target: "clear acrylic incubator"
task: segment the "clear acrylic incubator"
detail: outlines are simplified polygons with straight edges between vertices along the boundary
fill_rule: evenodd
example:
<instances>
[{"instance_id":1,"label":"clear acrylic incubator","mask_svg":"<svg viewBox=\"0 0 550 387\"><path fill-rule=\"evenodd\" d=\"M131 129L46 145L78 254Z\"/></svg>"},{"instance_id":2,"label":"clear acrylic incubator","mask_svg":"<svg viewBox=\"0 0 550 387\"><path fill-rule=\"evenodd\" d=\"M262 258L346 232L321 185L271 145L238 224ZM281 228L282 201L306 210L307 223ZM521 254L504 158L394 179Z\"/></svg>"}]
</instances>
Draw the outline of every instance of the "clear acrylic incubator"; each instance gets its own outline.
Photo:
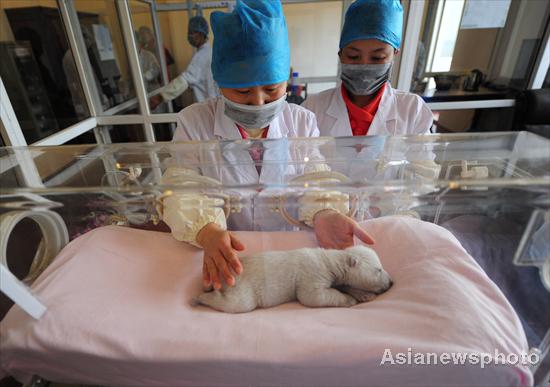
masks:
<instances>
[{"instance_id":1,"label":"clear acrylic incubator","mask_svg":"<svg viewBox=\"0 0 550 387\"><path fill-rule=\"evenodd\" d=\"M104 385L459 385L537 385L548 380L550 366L550 140L526 132L459 134L402 137L362 137L93 145L49 147L0 148L2 314L0 346L0 374L31 384L43 381ZM394 285L371 300L346 307L309 307L296 302L240 313L225 313L192 302L202 291L202 249L180 240L165 220L177 216L167 204L172 199L197 219L214 213L246 247L239 255L317 247L316 231L304 220L308 213L335 208L356 221L376 240L372 247ZM283 285L273 283L266 268L264 288L267 293Z\"/></svg>"}]
</instances>

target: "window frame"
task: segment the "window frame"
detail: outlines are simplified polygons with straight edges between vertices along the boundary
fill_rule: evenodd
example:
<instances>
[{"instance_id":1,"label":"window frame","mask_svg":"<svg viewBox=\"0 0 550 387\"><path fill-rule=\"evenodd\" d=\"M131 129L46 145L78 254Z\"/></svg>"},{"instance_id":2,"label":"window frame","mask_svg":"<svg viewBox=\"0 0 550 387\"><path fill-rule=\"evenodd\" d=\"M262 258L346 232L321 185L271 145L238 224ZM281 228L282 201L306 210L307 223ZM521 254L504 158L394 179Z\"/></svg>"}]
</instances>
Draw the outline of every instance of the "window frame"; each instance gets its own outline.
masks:
<instances>
[{"instance_id":1,"label":"window frame","mask_svg":"<svg viewBox=\"0 0 550 387\"><path fill-rule=\"evenodd\" d=\"M98 91L93 78L92 67L86 52L76 9L72 0L56 0L62 17L67 38L73 54L91 117L34 143L27 145L3 84L0 79L1 91L0 100L1 116L0 133L5 144L9 146L48 145L61 145L91 130L94 130L95 139L98 144L111 142L108 131L97 126L135 124L141 124L147 141L156 141L152 124L165 123L176 123L177 113L152 114L148 102L149 98L160 90L147 93L141 73L138 52L133 31L129 0L115 0L119 19L127 52L130 69L136 92L136 97L103 112ZM427 1L402 0L405 10L405 24L402 53L396 64L397 88L404 90L410 90L423 17L424 8L428 5ZM427 105L434 110L476 109L515 106L515 100L511 99L463 101L433 103ZM550 64L550 27L547 27L543 39L543 45L536 60L535 68L530 77L529 88L541 88ZM162 48L162 39L157 12L180 10L186 10L191 13L194 2L185 0L179 3L159 4L154 0L133 0L146 4L151 7L155 37ZM200 3L202 8L213 7L232 7L235 1L210 1ZM138 107L139 114L123 115L118 113L133 107ZM281 0L285 3L321 2L326 0ZM320 79L306 76L302 79L313 81L327 81L324 76ZM166 66L162 65L163 79L167 82ZM343 12L352 1L343 0ZM336 76L329 80L338 80Z\"/></svg>"}]
</instances>

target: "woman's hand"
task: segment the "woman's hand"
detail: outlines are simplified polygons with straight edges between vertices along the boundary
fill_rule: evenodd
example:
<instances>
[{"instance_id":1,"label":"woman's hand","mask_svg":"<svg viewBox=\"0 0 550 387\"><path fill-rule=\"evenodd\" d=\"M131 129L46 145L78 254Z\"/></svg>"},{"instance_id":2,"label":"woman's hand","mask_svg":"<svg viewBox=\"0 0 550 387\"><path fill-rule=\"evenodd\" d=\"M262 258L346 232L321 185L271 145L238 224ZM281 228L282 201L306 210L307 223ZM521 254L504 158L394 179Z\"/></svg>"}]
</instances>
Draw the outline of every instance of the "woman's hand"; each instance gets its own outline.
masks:
<instances>
[{"instance_id":1,"label":"woman's hand","mask_svg":"<svg viewBox=\"0 0 550 387\"><path fill-rule=\"evenodd\" d=\"M328 209L319 212L313 217L314 230L320 247L332 249L344 249L354 245L354 236L367 244L375 244L374 240L368 233L363 230L355 220L334 210Z\"/></svg>"},{"instance_id":2,"label":"woman's hand","mask_svg":"<svg viewBox=\"0 0 550 387\"><path fill-rule=\"evenodd\" d=\"M163 97L159 94L150 98L149 102L150 106L150 110L153 110L157 108L157 106L164 102Z\"/></svg>"},{"instance_id":3,"label":"woman's hand","mask_svg":"<svg viewBox=\"0 0 550 387\"><path fill-rule=\"evenodd\" d=\"M205 287L212 285L216 289L220 289L222 285L222 279L228 286L235 286L235 278L233 273L240 275L243 269L238 257L236 251L241 251L245 249L245 245L229 232L224 230L214 223L209 223L200 230L196 238L197 243L202 246L204 251L203 262L203 282Z\"/></svg>"}]
</instances>

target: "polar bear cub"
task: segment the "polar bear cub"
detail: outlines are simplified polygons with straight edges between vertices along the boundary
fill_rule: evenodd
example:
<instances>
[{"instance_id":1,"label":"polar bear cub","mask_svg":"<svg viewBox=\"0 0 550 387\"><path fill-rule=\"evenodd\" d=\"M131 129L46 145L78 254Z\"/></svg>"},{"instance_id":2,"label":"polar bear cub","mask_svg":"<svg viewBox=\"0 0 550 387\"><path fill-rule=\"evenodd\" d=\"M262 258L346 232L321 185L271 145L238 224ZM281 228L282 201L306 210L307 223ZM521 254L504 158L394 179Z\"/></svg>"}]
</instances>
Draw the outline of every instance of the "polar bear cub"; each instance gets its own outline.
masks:
<instances>
[{"instance_id":1,"label":"polar bear cub","mask_svg":"<svg viewBox=\"0 0 550 387\"><path fill-rule=\"evenodd\" d=\"M309 248L287 251L268 251L241 258L243 273L237 277L235 286L231 287L224 284L220 290L206 291L193 301L197 304L202 304L223 312L234 313L248 312L258 308L267 308L297 300L303 305L311 307L338 307L351 306L364 301L369 301L377 295L386 291L393 284L390 276L383 268L375 251L363 245L358 245L342 250Z\"/></svg>"}]
</instances>

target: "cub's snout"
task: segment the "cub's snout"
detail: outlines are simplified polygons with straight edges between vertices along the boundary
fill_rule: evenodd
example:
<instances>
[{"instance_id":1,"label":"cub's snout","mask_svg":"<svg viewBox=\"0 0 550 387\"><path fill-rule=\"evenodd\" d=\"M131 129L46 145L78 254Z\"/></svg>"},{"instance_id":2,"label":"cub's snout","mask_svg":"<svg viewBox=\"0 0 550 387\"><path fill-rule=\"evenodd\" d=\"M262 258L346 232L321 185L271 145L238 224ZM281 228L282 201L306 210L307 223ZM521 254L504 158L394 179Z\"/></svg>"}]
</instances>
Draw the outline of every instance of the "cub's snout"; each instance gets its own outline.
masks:
<instances>
[{"instance_id":1,"label":"cub's snout","mask_svg":"<svg viewBox=\"0 0 550 387\"><path fill-rule=\"evenodd\" d=\"M348 248L345 250L348 255L349 264L348 281L347 285L376 294L380 294L386 291L392 286L393 282L389 274L383 268L379 258L375 251L367 246L359 245Z\"/></svg>"},{"instance_id":2,"label":"cub's snout","mask_svg":"<svg viewBox=\"0 0 550 387\"><path fill-rule=\"evenodd\" d=\"M379 288L372 291L376 294L381 294L388 290L393 284L393 282L390 276L386 271L382 270L381 271L380 277L381 276L380 282L381 284Z\"/></svg>"}]
</instances>

